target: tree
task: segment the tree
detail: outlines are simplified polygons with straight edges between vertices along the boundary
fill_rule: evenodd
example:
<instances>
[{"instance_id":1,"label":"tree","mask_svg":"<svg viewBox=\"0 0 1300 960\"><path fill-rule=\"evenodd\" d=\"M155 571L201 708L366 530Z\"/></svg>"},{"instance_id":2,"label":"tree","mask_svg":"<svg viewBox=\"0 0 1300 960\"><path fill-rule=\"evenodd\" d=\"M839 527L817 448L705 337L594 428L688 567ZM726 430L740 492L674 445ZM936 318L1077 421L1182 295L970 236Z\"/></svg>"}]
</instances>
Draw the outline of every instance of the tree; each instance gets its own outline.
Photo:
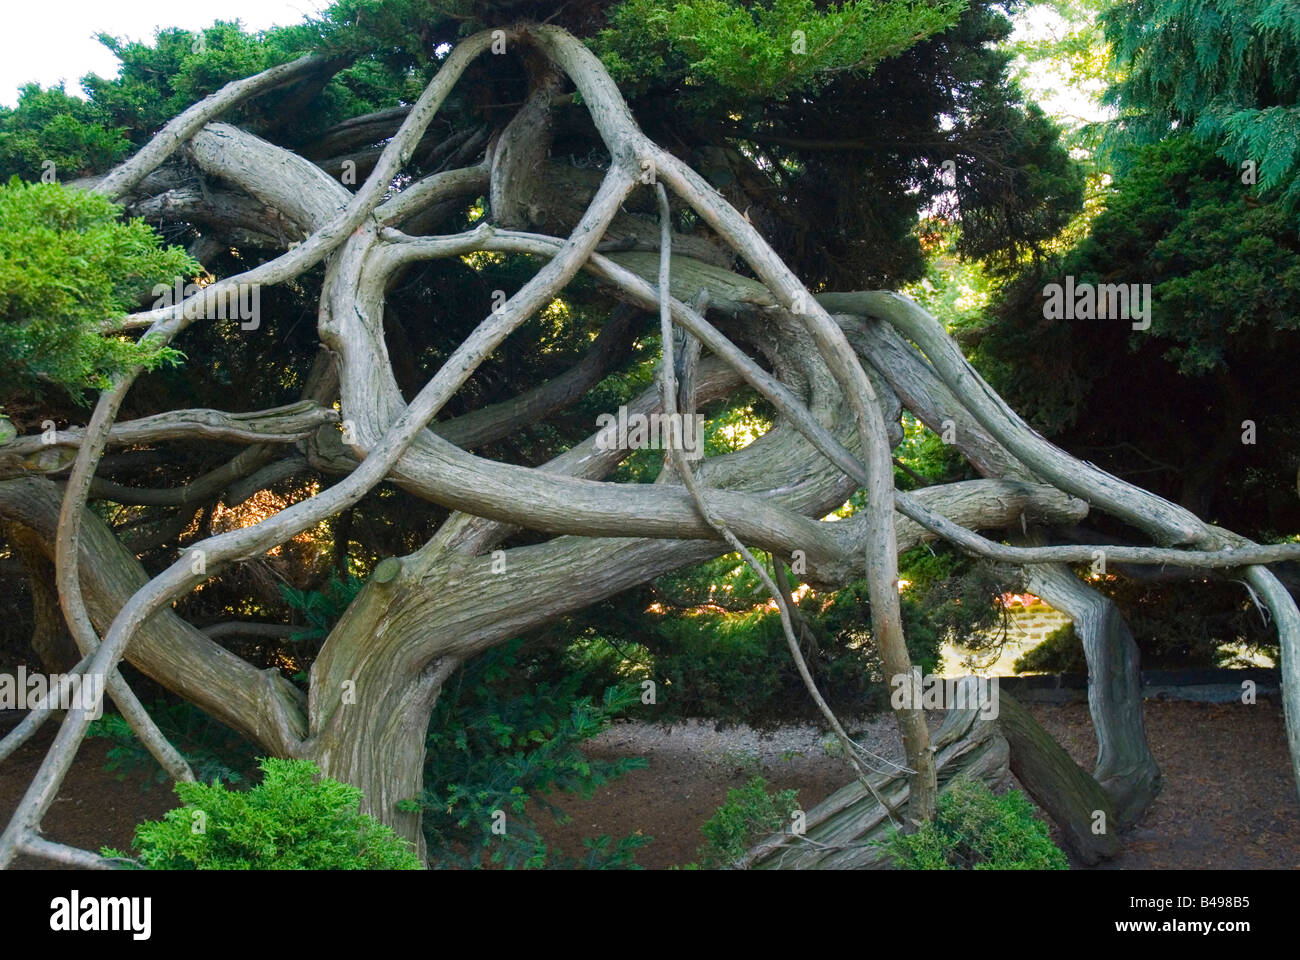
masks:
<instances>
[{"instance_id":1,"label":"tree","mask_svg":"<svg viewBox=\"0 0 1300 960\"><path fill-rule=\"evenodd\" d=\"M1295 556L1295 546L1257 547L1051 446L996 398L937 322L908 299L888 292L815 293L811 286L873 277L863 261L815 265L841 242L865 249L836 218L821 241L788 237L791 264L814 264L804 283L753 222L809 195L835 169L851 187L871 180L860 157L817 160L827 142L839 154L851 90L885 76L889 47L828 53L819 70L791 64L804 92L772 86L762 113L716 128L731 150L721 192L687 162L712 155L683 142L669 150L644 132L593 46L610 12L599 6L447 9L448 18L425 22L409 3L353 3L336 6L305 43L303 31L267 41L265 68L182 111L123 164L82 186L154 211L219 279L118 321L105 318L106 333L146 330L158 346L197 340L222 376L243 377L237 353L303 353L268 365L298 401L244 412L175 406L189 392L229 393L221 384L154 389L131 368L101 393L88 426L57 438L72 462L41 462L39 435L5 444L10 479L0 480L0 516L28 530L55 565L60 603L89 673L104 673L122 714L178 780L190 775L114 669L122 658L278 757L312 760L325 775L363 790L362 811L418 842L421 823L408 801L420 793L426 730L441 688L463 662L528 630L681 567L737 551L775 599L798 672L864 781L867 761L825 705L801 656L787 567L830 588L865 578L872 629L888 677L910 673L897 590L897 552L939 537L981 557L1051 569L1092 558L1093 546L1011 547L977 532L1069 524L1098 509L1137 527L1158 546L1111 549L1115 561L1241 568L1293 645L1300 614L1263 564ZM441 507L408 517L312 660L305 691L276 670L260 670L187 620L174 602L330 520L384 499ZM954 43L962 76L967 101L954 126L974 162L955 164L971 243L1012 251L1058 230L1072 177L1039 117L1008 102L997 64L972 53L992 15L982 7L895 57L920 59ZM745 448L690 464L679 433L667 433L667 465L655 484L605 480L646 436L610 437L589 418L564 419L580 397L609 413L603 374L628 362L625 335L658 313L660 363L622 403L625 415L691 416L748 388L772 408L772 427ZM1084 640L1105 692L1094 706L1104 753L1101 779L1130 816L1150 801L1156 777L1141 731L1134 662L1112 629ZM73 708L0 844L0 863L20 849L86 865L97 858L38 838L35 832L90 718ZM953 442L984 479L896 490L891 459L902 408ZM179 484L142 488L110 479L111 448L201 440L238 448ZM516 330L535 343L587 328L574 315L604 320L571 368L493 396ZM924 822L936 809L936 780L925 719L915 705L897 711L907 753L911 818ZM141 551L85 505L91 498L173 507ZM397 91L427 75L421 94L321 128L313 122L381 76ZM238 524L216 527L217 514L310 469L320 483ZM294 323L272 348L255 336L276 309L297 320L304 302L315 303L320 352ZM400 55L370 58L357 51L394 31L415 31ZM819 522L858 490L864 507L845 522ZM49 714L39 709L4 742L7 752ZM804 116L823 130L811 144L787 134ZM416 339L413 317L433 312L439 336ZM906 177L880 200L897 222ZM814 38L832 10L801 8ZM164 408L120 420L127 398ZM485 455L517 433L516 461ZM1042 176L1008 165L1016 156L1039 157ZM321 98L327 108L304 119L292 106ZM295 40L318 51L277 63ZM776 148L802 145L810 159L792 159ZM881 274L911 269L891 253ZM946 131L927 145L946 152L954 138ZM1087 589L1067 571L1060 593ZM65 491L34 473L67 474ZM908 238L886 228L896 254ZM748 545L774 556L770 572Z\"/></svg>"},{"instance_id":2,"label":"tree","mask_svg":"<svg viewBox=\"0 0 1300 960\"><path fill-rule=\"evenodd\" d=\"M1106 97L1120 108L1118 144L1154 143L1176 128L1190 129L1199 140L1215 145L1221 157L1240 170L1246 168L1263 189L1279 188L1292 209L1300 198L1300 180L1296 175L1300 159L1300 13L1294 4L1273 0L1132 0L1111 6L1102 16L1106 39L1111 44L1118 75Z\"/></svg>"},{"instance_id":3,"label":"tree","mask_svg":"<svg viewBox=\"0 0 1300 960\"><path fill-rule=\"evenodd\" d=\"M1294 499L1294 469L1300 442L1288 413L1300 399L1288 371L1294 367L1297 300L1300 295L1300 236L1283 202L1245 186L1212 149L1184 135L1141 149L1128 173L1112 189L1087 238L1070 252L1027 271L1003 293L978 341L981 365L1036 426L1068 448L1122 476L1142 476L1147 487L1214 521L1265 539L1295 530L1300 519ZM1068 276L1080 283L1150 282L1150 328L1096 319L1044 319L1044 287ZM1173 411L1178 429L1163 429Z\"/></svg>"}]
</instances>

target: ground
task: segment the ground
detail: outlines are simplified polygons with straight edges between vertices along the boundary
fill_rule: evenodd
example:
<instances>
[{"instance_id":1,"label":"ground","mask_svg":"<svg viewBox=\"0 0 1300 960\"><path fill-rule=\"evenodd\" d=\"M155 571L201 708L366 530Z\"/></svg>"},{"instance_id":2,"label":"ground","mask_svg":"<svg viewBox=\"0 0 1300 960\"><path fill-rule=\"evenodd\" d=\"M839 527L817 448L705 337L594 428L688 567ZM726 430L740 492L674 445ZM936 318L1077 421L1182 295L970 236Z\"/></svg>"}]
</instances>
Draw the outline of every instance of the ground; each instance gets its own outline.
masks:
<instances>
[{"instance_id":1,"label":"ground","mask_svg":"<svg viewBox=\"0 0 1300 960\"><path fill-rule=\"evenodd\" d=\"M1291 774L1280 707L1267 700L1255 705L1146 701L1145 718L1152 749L1164 775L1164 789L1140 824L1126 836L1123 855L1102 869L1184 868L1300 868L1300 804ZM786 726L765 736L741 727L722 730L695 722L666 729L619 723L587 747L590 753L610 757L632 754L649 755L650 765L599 791L592 799L564 798L559 801L574 819L567 825L542 824L548 840L575 855L581 852L581 838L606 834L618 836L639 831L656 839L638 853L638 862L649 868L662 868L695 860L700 826L726 798L727 791L759 773L775 788L799 788L801 807L810 808L850 778L842 761L826 755L814 729ZM103 769L108 742L93 739L85 744L44 825L48 837L85 848L128 846L136 822L157 818L176 803L166 787L142 791L139 776L122 783ZM1086 704L1030 706L1037 718L1081 764L1090 768L1096 748ZM54 733L52 723L6 763L0 782L0 821L7 821ZM863 731L866 746L884 755L896 755L888 723L873 723ZM19 866L46 866L26 859Z\"/></svg>"}]
</instances>

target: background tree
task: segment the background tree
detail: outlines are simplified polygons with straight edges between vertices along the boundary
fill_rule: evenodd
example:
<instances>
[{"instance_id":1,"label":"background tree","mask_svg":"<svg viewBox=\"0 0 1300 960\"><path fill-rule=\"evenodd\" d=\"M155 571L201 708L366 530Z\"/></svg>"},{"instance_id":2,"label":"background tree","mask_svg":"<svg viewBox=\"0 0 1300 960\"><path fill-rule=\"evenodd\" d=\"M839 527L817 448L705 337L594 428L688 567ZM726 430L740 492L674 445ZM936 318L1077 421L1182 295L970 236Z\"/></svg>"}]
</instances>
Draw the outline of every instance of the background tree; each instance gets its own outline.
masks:
<instances>
[{"instance_id":1,"label":"background tree","mask_svg":"<svg viewBox=\"0 0 1300 960\"><path fill-rule=\"evenodd\" d=\"M1158 141L1176 128L1187 128L1236 168L1251 163L1262 189L1280 189L1283 201L1293 208L1300 198L1296 174L1300 153L1300 13L1293 4L1272 0L1135 0L1112 5L1101 17L1117 68L1117 80L1108 93L1109 100L1119 108L1118 144L1140 144Z\"/></svg>"},{"instance_id":2,"label":"background tree","mask_svg":"<svg viewBox=\"0 0 1300 960\"><path fill-rule=\"evenodd\" d=\"M1243 2L1124 3L1107 6L1100 17L1112 56L1107 101L1118 110L1102 165L1116 162L1117 180L1098 195L1097 212L1082 236L1066 234L1061 252L1025 266L994 294L989 310L962 333L981 368L1040 430L1080 456L1158 492L1202 515L1267 542L1291 538L1300 522L1295 494L1297 439L1288 415L1298 400L1287 371L1296 363L1296 231L1292 140L1286 130L1295 95L1287 92L1295 37L1292 13L1284 5ZM1269 652L1269 631L1232 584L1148 573L1137 583L1108 582L1102 587L1141 628L1138 638L1148 662L1209 664L1230 656L1239 644ZM1152 283L1151 329L1137 332L1124 323L1042 318L1043 287L1069 275L1082 282ZM1209 597L1219 610L1189 632L1181 611L1196 609ZM1070 535L1090 539L1121 532L1091 525ZM1300 582L1292 567L1277 570L1293 592Z\"/></svg>"}]
</instances>

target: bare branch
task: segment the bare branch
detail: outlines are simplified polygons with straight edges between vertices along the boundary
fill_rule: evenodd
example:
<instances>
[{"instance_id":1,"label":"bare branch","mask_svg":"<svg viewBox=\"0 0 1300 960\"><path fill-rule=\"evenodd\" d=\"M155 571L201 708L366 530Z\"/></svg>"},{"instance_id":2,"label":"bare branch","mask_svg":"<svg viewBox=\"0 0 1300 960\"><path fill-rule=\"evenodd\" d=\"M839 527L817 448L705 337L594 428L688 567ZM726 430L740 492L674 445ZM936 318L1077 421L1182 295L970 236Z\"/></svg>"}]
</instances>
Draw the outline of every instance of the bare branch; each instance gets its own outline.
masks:
<instances>
[{"instance_id":1,"label":"bare branch","mask_svg":"<svg viewBox=\"0 0 1300 960\"><path fill-rule=\"evenodd\" d=\"M326 65L328 61L318 56L307 56L288 63L275 66L253 76L232 82L187 109L172 120L142 149L95 184L93 191L115 199L132 189L138 182L164 162L209 121L251 97L294 81Z\"/></svg>"},{"instance_id":2,"label":"bare branch","mask_svg":"<svg viewBox=\"0 0 1300 960\"><path fill-rule=\"evenodd\" d=\"M177 410L113 424L105 445L109 447L146 444L168 441L194 439L240 443L291 444L310 436L323 424L338 421L338 412L309 401L300 401L291 405L244 413L230 413L208 409ZM4 446L3 453L7 456L29 457L53 446L75 448L80 447L87 432L79 427L57 432L50 438L38 435L17 438Z\"/></svg>"}]
</instances>

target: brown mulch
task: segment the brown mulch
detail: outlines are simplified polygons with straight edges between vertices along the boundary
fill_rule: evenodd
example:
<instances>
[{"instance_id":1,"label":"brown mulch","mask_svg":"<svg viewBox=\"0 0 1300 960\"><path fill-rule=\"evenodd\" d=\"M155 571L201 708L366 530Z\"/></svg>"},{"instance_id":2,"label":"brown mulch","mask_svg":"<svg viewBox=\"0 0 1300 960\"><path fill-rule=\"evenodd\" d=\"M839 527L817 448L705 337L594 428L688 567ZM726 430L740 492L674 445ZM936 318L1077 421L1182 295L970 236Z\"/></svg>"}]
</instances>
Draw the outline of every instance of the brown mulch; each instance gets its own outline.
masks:
<instances>
[{"instance_id":1,"label":"brown mulch","mask_svg":"<svg viewBox=\"0 0 1300 960\"><path fill-rule=\"evenodd\" d=\"M1203 869L1300 868L1300 805L1288 753L1281 705L1262 699L1255 705L1146 701L1143 710L1149 744L1163 775L1163 788L1140 823L1125 835L1122 856L1098 867L1102 869ZM1091 769L1096 753L1096 741L1086 703L1057 706L1036 705L1032 710L1039 721L1085 769Z\"/></svg>"}]
</instances>

